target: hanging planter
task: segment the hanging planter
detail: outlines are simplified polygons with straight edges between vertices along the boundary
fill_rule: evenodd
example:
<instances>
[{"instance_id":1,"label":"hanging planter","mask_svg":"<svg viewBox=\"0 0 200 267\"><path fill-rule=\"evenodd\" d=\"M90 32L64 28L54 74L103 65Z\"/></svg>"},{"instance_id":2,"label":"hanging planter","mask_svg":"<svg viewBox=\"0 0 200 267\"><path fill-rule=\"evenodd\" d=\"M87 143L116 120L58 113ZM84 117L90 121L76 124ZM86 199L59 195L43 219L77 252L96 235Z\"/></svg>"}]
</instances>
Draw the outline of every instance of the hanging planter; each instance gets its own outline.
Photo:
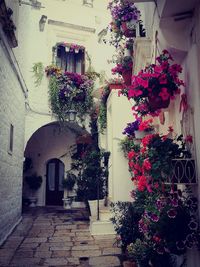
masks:
<instances>
[{"instance_id":1,"label":"hanging planter","mask_svg":"<svg viewBox=\"0 0 200 267\"><path fill-rule=\"evenodd\" d=\"M122 22L121 27L122 32L124 35L124 36L129 38L132 37L136 37L136 24L135 20L131 20L131 21Z\"/></svg>"},{"instance_id":2,"label":"hanging planter","mask_svg":"<svg viewBox=\"0 0 200 267\"><path fill-rule=\"evenodd\" d=\"M149 105L149 106L152 112L153 112L159 109L166 108L169 106L170 102L170 97L169 97L165 100L164 100L159 96L150 96L148 97Z\"/></svg>"},{"instance_id":3,"label":"hanging planter","mask_svg":"<svg viewBox=\"0 0 200 267\"><path fill-rule=\"evenodd\" d=\"M167 50L163 50L162 54L156 58L156 64L152 64L143 69L136 75L132 75L131 87L125 89L121 92L130 99L134 99L134 104L133 109L137 115L146 116L144 115L158 116L161 111L161 109L166 108L169 106L171 100L175 99L176 95L181 94L181 87L185 85L184 81L179 78L179 74L183 71L182 70L181 66L177 64L172 64L173 59Z\"/></svg>"},{"instance_id":4,"label":"hanging planter","mask_svg":"<svg viewBox=\"0 0 200 267\"><path fill-rule=\"evenodd\" d=\"M124 80L125 85L131 85L132 71L132 69L128 69L130 70L125 70L122 72L122 76Z\"/></svg>"}]
</instances>

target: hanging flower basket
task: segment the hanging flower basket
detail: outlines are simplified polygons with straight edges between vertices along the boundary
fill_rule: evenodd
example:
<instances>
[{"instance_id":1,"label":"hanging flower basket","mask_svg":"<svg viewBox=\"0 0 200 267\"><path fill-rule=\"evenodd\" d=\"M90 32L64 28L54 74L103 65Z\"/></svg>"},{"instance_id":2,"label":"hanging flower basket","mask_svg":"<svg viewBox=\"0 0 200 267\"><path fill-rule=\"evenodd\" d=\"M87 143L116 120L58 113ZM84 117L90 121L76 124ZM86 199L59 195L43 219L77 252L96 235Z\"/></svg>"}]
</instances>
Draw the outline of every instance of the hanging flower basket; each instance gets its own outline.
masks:
<instances>
[{"instance_id":1,"label":"hanging flower basket","mask_svg":"<svg viewBox=\"0 0 200 267\"><path fill-rule=\"evenodd\" d=\"M121 27L122 32L124 35L124 36L129 38L132 37L136 37L136 24L135 20L131 20L131 21L122 22Z\"/></svg>"},{"instance_id":2,"label":"hanging flower basket","mask_svg":"<svg viewBox=\"0 0 200 267\"><path fill-rule=\"evenodd\" d=\"M125 85L131 85L132 71L132 69L128 69L130 70L125 70L122 72L122 76L124 80Z\"/></svg>"},{"instance_id":3,"label":"hanging flower basket","mask_svg":"<svg viewBox=\"0 0 200 267\"><path fill-rule=\"evenodd\" d=\"M148 97L149 105L149 106L152 112L153 112L159 109L166 108L169 106L170 102L170 97L169 97L165 100L164 100L159 96L150 96Z\"/></svg>"}]
</instances>

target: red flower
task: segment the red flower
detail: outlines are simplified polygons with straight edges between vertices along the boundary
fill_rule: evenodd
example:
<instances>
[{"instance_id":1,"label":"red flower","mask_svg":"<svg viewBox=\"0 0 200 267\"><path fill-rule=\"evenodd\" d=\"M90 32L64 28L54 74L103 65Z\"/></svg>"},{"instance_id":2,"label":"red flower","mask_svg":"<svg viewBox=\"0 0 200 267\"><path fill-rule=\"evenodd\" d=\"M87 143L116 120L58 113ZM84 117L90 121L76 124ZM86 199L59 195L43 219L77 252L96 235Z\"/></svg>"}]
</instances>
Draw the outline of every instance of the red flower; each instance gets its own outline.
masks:
<instances>
[{"instance_id":1,"label":"red flower","mask_svg":"<svg viewBox=\"0 0 200 267\"><path fill-rule=\"evenodd\" d=\"M143 168L148 171L149 169L150 171L152 167L151 163L150 163L148 158L146 158L143 163Z\"/></svg>"},{"instance_id":2,"label":"red flower","mask_svg":"<svg viewBox=\"0 0 200 267\"><path fill-rule=\"evenodd\" d=\"M168 100L170 96L168 92L168 89L166 88L162 88L160 93L159 94L160 98L161 97L163 101Z\"/></svg>"},{"instance_id":3,"label":"red flower","mask_svg":"<svg viewBox=\"0 0 200 267\"><path fill-rule=\"evenodd\" d=\"M137 154L133 151L130 151L128 154L128 159L130 160Z\"/></svg>"},{"instance_id":4,"label":"red flower","mask_svg":"<svg viewBox=\"0 0 200 267\"><path fill-rule=\"evenodd\" d=\"M147 120L146 120L140 123L139 128L140 131L144 131L149 129L150 127L151 129L150 123L151 123L154 121L151 119Z\"/></svg>"},{"instance_id":5,"label":"red flower","mask_svg":"<svg viewBox=\"0 0 200 267\"><path fill-rule=\"evenodd\" d=\"M138 176L138 184L137 184L139 192L140 191L144 191L147 185L147 180L145 176Z\"/></svg>"}]
</instances>

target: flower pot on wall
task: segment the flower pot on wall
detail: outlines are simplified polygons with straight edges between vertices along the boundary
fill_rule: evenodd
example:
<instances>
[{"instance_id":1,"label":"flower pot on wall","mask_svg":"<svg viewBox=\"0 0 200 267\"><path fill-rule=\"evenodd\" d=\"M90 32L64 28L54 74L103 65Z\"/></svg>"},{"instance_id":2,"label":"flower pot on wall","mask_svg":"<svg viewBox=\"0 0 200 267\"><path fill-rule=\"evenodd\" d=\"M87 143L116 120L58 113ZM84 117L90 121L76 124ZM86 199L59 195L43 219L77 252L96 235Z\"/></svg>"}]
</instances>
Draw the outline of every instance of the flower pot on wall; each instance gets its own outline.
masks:
<instances>
[{"instance_id":1,"label":"flower pot on wall","mask_svg":"<svg viewBox=\"0 0 200 267\"><path fill-rule=\"evenodd\" d=\"M166 108L169 106L170 102L170 98L169 98L165 100L164 100L159 96L149 96L148 99L149 105L151 109L151 111L155 111L159 109Z\"/></svg>"},{"instance_id":2,"label":"flower pot on wall","mask_svg":"<svg viewBox=\"0 0 200 267\"><path fill-rule=\"evenodd\" d=\"M126 22L122 22L121 29L123 33L126 37L136 37L136 24L134 20L133 20Z\"/></svg>"},{"instance_id":3,"label":"flower pot on wall","mask_svg":"<svg viewBox=\"0 0 200 267\"><path fill-rule=\"evenodd\" d=\"M132 69L128 70L126 70L122 72L122 76L124 80L125 85L131 85L132 71Z\"/></svg>"},{"instance_id":4,"label":"flower pot on wall","mask_svg":"<svg viewBox=\"0 0 200 267\"><path fill-rule=\"evenodd\" d=\"M88 201L90 208L91 218L92 220L96 220L97 218L97 200L88 200ZM105 201L104 199L100 199L99 202L99 207L100 209L104 207L104 201Z\"/></svg>"}]
</instances>

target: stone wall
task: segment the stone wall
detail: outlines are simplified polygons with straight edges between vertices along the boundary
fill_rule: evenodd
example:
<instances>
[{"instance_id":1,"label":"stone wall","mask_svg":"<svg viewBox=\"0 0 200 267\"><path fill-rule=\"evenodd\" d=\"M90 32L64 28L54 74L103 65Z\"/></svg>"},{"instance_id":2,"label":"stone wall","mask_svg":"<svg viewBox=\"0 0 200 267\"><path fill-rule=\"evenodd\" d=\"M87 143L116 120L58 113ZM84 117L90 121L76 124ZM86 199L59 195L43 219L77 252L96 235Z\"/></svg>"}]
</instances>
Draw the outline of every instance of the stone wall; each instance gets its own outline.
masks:
<instances>
[{"instance_id":1,"label":"stone wall","mask_svg":"<svg viewBox=\"0 0 200 267\"><path fill-rule=\"evenodd\" d=\"M0 245L12 229L17 223L21 217L22 187L22 181L24 136L25 107L24 94L21 87L13 67L9 60L9 55L1 40L0 47L0 119ZM11 123L14 127L13 142L13 152L9 151L10 127Z\"/></svg>"}]
</instances>

